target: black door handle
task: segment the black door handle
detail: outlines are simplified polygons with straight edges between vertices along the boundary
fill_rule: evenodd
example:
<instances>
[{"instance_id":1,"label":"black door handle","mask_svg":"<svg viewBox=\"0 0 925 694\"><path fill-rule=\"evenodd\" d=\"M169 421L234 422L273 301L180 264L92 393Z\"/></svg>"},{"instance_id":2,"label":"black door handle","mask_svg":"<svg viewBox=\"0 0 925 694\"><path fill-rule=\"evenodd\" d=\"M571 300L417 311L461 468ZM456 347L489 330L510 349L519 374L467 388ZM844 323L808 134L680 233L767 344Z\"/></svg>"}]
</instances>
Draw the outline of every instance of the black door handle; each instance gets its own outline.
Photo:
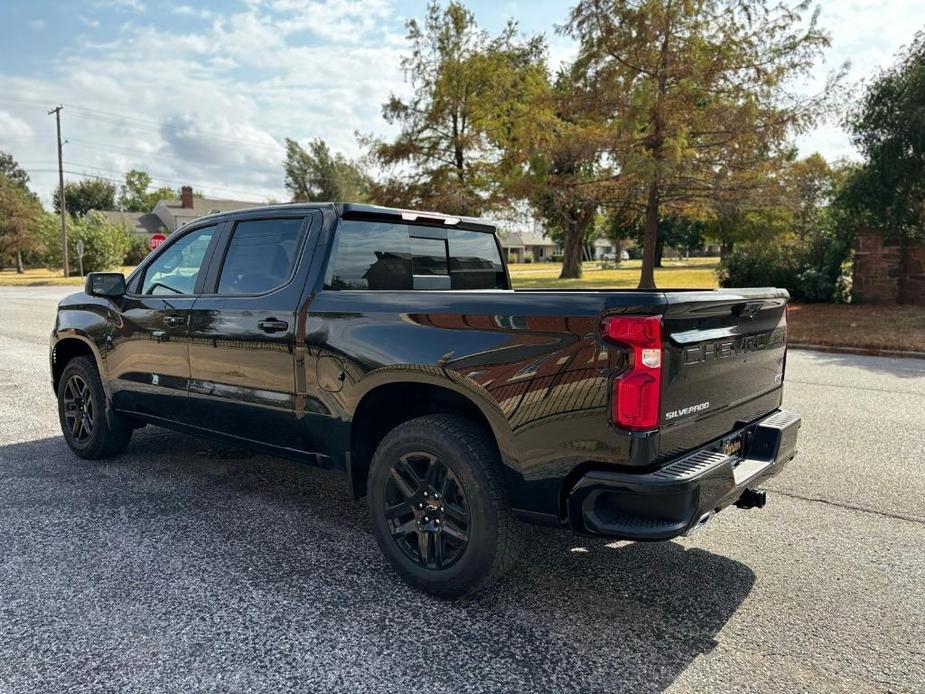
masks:
<instances>
[{"instance_id":1,"label":"black door handle","mask_svg":"<svg viewBox=\"0 0 925 694\"><path fill-rule=\"evenodd\" d=\"M281 332L288 329L288 322L275 319L273 317L258 322L258 327L263 331L268 333Z\"/></svg>"},{"instance_id":2,"label":"black door handle","mask_svg":"<svg viewBox=\"0 0 925 694\"><path fill-rule=\"evenodd\" d=\"M186 320L184 316L174 316L168 315L163 318L163 321L166 325L174 327L180 326L184 324Z\"/></svg>"}]
</instances>

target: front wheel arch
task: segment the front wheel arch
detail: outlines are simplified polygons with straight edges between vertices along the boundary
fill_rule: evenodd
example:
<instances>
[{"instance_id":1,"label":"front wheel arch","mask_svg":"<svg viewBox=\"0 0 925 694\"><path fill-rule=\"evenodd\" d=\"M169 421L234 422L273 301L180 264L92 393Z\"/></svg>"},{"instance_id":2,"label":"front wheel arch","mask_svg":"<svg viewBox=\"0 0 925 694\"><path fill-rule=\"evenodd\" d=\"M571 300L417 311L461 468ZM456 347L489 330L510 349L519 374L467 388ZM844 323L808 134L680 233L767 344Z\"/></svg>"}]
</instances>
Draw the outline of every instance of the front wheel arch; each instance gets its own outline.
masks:
<instances>
[{"instance_id":1,"label":"front wheel arch","mask_svg":"<svg viewBox=\"0 0 925 694\"><path fill-rule=\"evenodd\" d=\"M51 361L52 380L55 393L57 394L60 379L68 363L76 357L84 356L92 358L96 364L99 374L103 373L100 356L89 341L79 336L69 336L58 340L52 348Z\"/></svg>"}]
</instances>

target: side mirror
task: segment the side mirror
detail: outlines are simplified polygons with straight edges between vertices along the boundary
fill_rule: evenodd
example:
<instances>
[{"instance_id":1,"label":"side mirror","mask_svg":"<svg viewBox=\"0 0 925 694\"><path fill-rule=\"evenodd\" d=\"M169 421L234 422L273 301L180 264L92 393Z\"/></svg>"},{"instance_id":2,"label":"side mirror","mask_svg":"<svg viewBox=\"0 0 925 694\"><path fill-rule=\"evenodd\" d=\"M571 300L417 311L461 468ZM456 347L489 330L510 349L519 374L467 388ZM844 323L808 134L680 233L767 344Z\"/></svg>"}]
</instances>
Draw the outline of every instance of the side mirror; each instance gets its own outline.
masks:
<instances>
[{"instance_id":1,"label":"side mirror","mask_svg":"<svg viewBox=\"0 0 925 694\"><path fill-rule=\"evenodd\" d=\"M87 275L85 288L85 292L90 295L111 298L116 298L124 296L126 289L125 278L122 273L110 272L92 272Z\"/></svg>"}]
</instances>

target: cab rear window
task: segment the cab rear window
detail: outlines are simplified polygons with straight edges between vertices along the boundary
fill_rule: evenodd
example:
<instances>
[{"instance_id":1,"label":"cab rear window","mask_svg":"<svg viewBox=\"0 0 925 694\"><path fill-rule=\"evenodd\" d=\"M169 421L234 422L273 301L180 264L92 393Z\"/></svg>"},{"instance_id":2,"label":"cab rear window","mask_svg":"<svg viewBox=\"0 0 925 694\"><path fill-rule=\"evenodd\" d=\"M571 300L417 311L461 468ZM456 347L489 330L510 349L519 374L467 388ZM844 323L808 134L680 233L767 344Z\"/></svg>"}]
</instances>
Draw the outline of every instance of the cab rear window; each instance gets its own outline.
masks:
<instances>
[{"instance_id":1,"label":"cab rear window","mask_svg":"<svg viewBox=\"0 0 925 694\"><path fill-rule=\"evenodd\" d=\"M325 283L325 289L346 290L479 289L506 289L507 280L497 243L492 233L460 229L343 219L336 230L335 245Z\"/></svg>"}]
</instances>

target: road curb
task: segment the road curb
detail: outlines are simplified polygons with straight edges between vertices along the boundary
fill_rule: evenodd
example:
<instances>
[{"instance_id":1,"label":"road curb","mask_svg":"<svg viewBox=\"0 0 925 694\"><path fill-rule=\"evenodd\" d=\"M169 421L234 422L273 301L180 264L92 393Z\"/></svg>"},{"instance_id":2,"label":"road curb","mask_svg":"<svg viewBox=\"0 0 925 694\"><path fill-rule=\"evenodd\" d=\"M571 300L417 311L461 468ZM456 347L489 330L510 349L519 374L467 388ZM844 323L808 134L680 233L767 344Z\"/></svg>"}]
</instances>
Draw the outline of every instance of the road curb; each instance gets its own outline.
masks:
<instances>
[{"instance_id":1,"label":"road curb","mask_svg":"<svg viewBox=\"0 0 925 694\"><path fill-rule=\"evenodd\" d=\"M798 349L819 351L831 353L840 353L856 355L904 358L925 359L925 352L914 351L892 350L868 348L858 348L843 346L819 345L803 343L795 343L791 342L787 344L789 348Z\"/></svg>"}]
</instances>

